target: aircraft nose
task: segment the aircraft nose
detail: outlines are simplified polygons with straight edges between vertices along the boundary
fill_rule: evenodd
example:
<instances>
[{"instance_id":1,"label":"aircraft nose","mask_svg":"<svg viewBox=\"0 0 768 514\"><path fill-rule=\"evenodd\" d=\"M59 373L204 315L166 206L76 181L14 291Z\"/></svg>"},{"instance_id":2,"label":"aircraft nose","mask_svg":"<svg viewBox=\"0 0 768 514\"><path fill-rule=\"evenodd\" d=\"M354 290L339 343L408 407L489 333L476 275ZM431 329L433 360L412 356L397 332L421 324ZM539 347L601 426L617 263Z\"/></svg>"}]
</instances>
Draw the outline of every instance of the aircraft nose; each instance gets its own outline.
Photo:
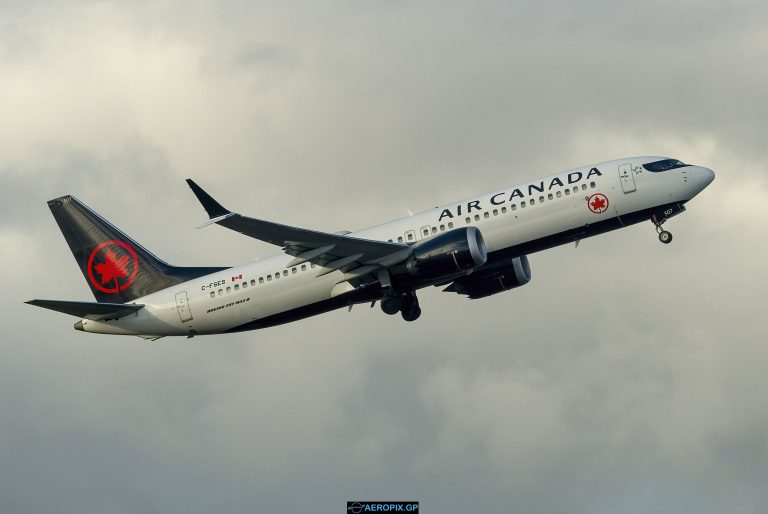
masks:
<instances>
[{"instance_id":1,"label":"aircraft nose","mask_svg":"<svg viewBox=\"0 0 768 514\"><path fill-rule=\"evenodd\" d=\"M703 189L713 182L715 175L714 171L708 168L701 167L699 173L697 174L701 189Z\"/></svg>"}]
</instances>

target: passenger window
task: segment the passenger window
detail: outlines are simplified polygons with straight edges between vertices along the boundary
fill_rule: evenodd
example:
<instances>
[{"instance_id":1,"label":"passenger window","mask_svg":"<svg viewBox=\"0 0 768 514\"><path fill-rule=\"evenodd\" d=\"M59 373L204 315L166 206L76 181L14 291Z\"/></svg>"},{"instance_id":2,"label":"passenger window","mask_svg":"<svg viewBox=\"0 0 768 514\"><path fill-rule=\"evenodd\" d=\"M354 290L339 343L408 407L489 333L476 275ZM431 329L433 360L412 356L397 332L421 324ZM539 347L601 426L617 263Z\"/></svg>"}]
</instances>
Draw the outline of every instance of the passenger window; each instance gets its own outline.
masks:
<instances>
[{"instance_id":1,"label":"passenger window","mask_svg":"<svg viewBox=\"0 0 768 514\"><path fill-rule=\"evenodd\" d=\"M302 264L301 267L301 271L306 271L307 267L306 264Z\"/></svg>"},{"instance_id":2,"label":"passenger window","mask_svg":"<svg viewBox=\"0 0 768 514\"><path fill-rule=\"evenodd\" d=\"M213 298L215 298L215 292L213 291L210 292L210 297Z\"/></svg>"},{"instance_id":3,"label":"passenger window","mask_svg":"<svg viewBox=\"0 0 768 514\"><path fill-rule=\"evenodd\" d=\"M283 269L283 273L282 271L284 277L287 277L289 273L289 272L286 268L284 271Z\"/></svg>"},{"instance_id":4,"label":"passenger window","mask_svg":"<svg viewBox=\"0 0 768 514\"><path fill-rule=\"evenodd\" d=\"M297 274L297 269L296 267L292 267L292 274Z\"/></svg>"},{"instance_id":5,"label":"passenger window","mask_svg":"<svg viewBox=\"0 0 768 514\"><path fill-rule=\"evenodd\" d=\"M397 239L398 243L402 243L403 241L402 235L401 237L400 235Z\"/></svg>"},{"instance_id":6,"label":"passenger window","mask_svg":"<svg viewBox=\"0 0 768 514\"><path fill-rule=\"evenodd\" d=\"M501 212L504 213L508 212L507 211L507 207L505 206L504 206L501 208Z\"/></svg>"},{"instance_id":7,"label":"passenger window","mask_svg":"<svg viewBox=\"0 0 768 514\"><path fill-rule=\"evenodd\" d=\"M550 193L548 195L548 200L553 200L553 195L554 194Z\"/></svg>"},{"instance_id":8,"label":"passenger window","mask_svg":"<svg viewBox=\"0 0 768 514\"><path fill-rule=\"evenodd\" d=\"M279 273L275 273L274 276L275 279L279 279L280 277L280 273L278 272Z\"/></svg>"},{"instance_id":9,"label":"passenger window","mask_svg":"<svg viewBox=\"0 0 768 514\"><path fill-rule=\"evenodd\" d=\"M498 209L494 209L493 211L493 215L496 216L498 215Z\"/></svg>"},{"instance_id":10,"label":"passenger window","mask_svg":"<svg viewBox=\"0 0 768 514\"><path fill-rule=\"evenodd\" d=\"M475 217L475 221L479 221L480 219L480 218L479 214L475 214L474 219Z\"/></svg>"},{"instance_id":11,"label":"passenger window","mask_svg":"<svg viewBox=\"0 0 768 514\"><path fill-rule=\"evenodd\" d=\"M535 199L533 198L532 197L529 201L529 203L531 206L535 205Z\"/></svg>"},{"instance_id":12,"label":"passenger window","mask_svg":"<svg viewBox=\"0 0 768 514\"><path fill-rule=\"evenodd\" d=\"M231 287L227 286L226 289L226 293L229 293L227 294L231 293Z\"/></svg>"},{"instance_id":13,"label":"passenger window","mask_svg":"<svg viewBox=\"0 0 768 514\"><path fill-rule=\"evenodd\" d=\"M591 183L590 181L590 187L594 189L595 187L596 189L596 184L593 180Z\"/></svg>"},{"instance_id":14,"label":"passenger window","mask_svg":"<svg viewBox=\"0 0 768 514\"><path fill-rule=\"evenodd\" d=\"M445 225L441 224L440 227L439 226L441 232L445 231Z\"/></svg>"},{"instance_id":15,"label":"passenger window","mask_svg":"<svg viewBox=\"0 0 768 514\"><path fill-rule=\"evenodd\" d=\"M235 284L234 286L234 290L237 291L240 289L239 284Z\"/></svg>"},{"instance_id":16,"label":"passenger window","mask_svg":"<svg viewBox=\"0 0 768 514\"><path fill-rule=\"evenodd\" d=\"M263 284L264 282L264 277L259 277L259 284Z\"/></svg>"},{"instance_id":17,"label":"passenger window","mask_svg":"<svg viewBox=\"0 0 768 514\"><path fill-rule=\"evenodd\" d=\"M562 196L562 195L561 191L558 190L556 193L557 198L563 197Z\"/></svg>"},{"instance_id":18,"label":"passenger window","mask_svg":"<svg viewBox=\"0 0 768 514\"><path fill-rule=\"evenodd\" d=\"M453 230L454 226L453 222L449 222L448 224L448 228Z\"/></svg>"},{"instance_id":19,"label":"passenger window","mask_svg":"<svg viewBox=\"0 0 768 514\"><path fill-rule=\"evenodd\" d=\"M251 279L250 284L253 287L255 287L256 283L256 280L255 279ZM261 280L262 283L263 281L263 279L259 279Z\"/></svg>"},{"instance_id":20,"label":"passenger window","mask_svg":"<svg viewBox=\"0 0 768 514\"><path fill-rule=\"evenodd\" d=\"M272 275L267 275L267 281L272 281L272 277L273 279Z\"/></svg>"},{"instance_id":21,"label":"passenger window","mask_svg":"<svg viewBox=\"0 0 768 514\"><path fill-rule=\"evenodd\" d=\"M432 234L436 234L437 232L437 227L433 227L431 228Z\"/></svg>"},{"instance_id":22,"label":"passenger window","mask_svg":"<svg viewBox=\"0 0 768 514\"><path fill-rule=\"evenodd\" d=\"M393 243L393 240L392 239L388 239L389 244L390 243Z\"/></svg>"},{"instance_id":23,"label":"passenger window","mask_svg":"<svg viewBox=\"0 0 768 514\"><path fill-rule=\"evenodd\" d=\"M465 220L467 224L471 223L471 219L470 217L466 217Z\"/></svg>"},{"instance_id":24,"label":"passenger window","mask_svg":"<svg viewBox=\"0 0 768 514\"><path fill-rule=\"evenodd\" d=\"M516 204L512 204L511 206L511 210L513 211L517 209L517 205Z\"/></svg>"},{"instance_id":25,"label":"passenger window","mask_svg":"<svg viewBox=\"0 0 768 514\"><path fill-rule=\"evenodd\" d=\"M414 237L413 234L414 233L408 232L406 237L408 241L412 241Z\"/></svg>"},{"instance_id":26,"label":"passenger window","mask_svg":"<svg viewBox=\"0 0 768 514\"><path fill-rule=\"evenodd\" d=\"M219 296L223 295L223 290L221 289L218 290L218 294Z\"/></svg>"},{"instance_id":27,"label":"passenger window","mask_svg":"<svg viewBox=\"0 0 768 514\"><path fill-rule=\"evenodd\" d=\"M582 190L586 190L587 189L587 185L586 184L582 184L581 186Z\"/></svg>"},{"instance_id":28,"label":"passenger window","mask_svg":"<svg viewBox=\"0 0 768 514\"><path fill-rule=\"evenodd\" d=\"M486 218L486 219L490 217L490 215L488 211L487 211L483 213L484 218Z\"/></svg>"},{"instance_id":29,"label":"passenger window","mask_svg":"<svg viewBox=\"0 0 768 514\"><path fill-rule=\"evenodd\" d=\"M424 228L423 231L423 236L428 236L429 234L429 230L426 228ZM467 222L469 222L468 220Z\"/></svg>"},{"instance_id":30,"label":"passenger window","mask_svg":"<svg viewBox=\"0 0 768 514\"><path fill-rule=\"evenodd\" d=\"M544 202L544 197L543 195L539 197L539 202L542 203Z\"/></svg>"},{"instance_id":31,"label":"passenger window","mask_svg":"<svg viewBox=\"0 0 768 514\"><path fill-rule=\"evenodd\" d=\"M526 203L525 201L521 201L521 208L525 208L526 207Z\"/></svg>"},{"instance_id":32,"label":"passenger window","mask_svg":"<svg viewBox=\"0 0 768 514\"><path fill-rule=\"evenodd\" d=\"M566 196L570 195L570 189L566 188L565 190L565 194Z\"/></svg>"}]
</instances>

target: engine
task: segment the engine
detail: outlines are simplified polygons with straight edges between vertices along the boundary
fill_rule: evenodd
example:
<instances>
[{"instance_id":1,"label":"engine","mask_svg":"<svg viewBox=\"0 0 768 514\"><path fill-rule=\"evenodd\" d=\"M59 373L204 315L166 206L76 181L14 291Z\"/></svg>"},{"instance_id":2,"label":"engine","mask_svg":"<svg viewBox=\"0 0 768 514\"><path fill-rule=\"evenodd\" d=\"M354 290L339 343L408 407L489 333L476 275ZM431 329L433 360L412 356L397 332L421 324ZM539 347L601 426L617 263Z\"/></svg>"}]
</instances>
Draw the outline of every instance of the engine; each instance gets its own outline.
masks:
<instances>
[{"instance_id":1,"label":"engine","mask_svg":"<svg viewBox=\"0 0 768 514\"><path fill-rule=\"evenodd\" d=\"M428 279L434 279L467 273L485 264L487 257L487 251L481 232L475 227L466 227L449 231L418 243L413 246L412 252L406 262L406 267L410 275Z\"/></svg>"},{"instance_id":2,"label":"engine","mask_svg":"<svg viewBox=\"0 0 768 514\"><path fill-rule=\"evenodd\" d=\"M466 295L472 299L482 298L524 285L531 281L532 275L530 266L527 256L522 256L511 259L507 259L482 268L467 276L457 279L443 291L453 292Z\"/></svg>"}]
</instances>

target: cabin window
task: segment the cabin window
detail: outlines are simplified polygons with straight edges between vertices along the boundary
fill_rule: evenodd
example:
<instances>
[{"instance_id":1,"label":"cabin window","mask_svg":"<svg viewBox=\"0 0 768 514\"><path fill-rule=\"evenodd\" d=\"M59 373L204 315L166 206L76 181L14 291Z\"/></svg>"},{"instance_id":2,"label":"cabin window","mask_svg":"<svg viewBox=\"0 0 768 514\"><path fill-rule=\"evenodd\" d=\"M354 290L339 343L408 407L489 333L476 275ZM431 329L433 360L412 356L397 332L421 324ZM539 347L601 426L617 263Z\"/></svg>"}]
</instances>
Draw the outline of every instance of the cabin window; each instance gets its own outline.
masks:
<instances>
[{"instance_id":1,"label":"cabin window","mask_svg":"<svg viewBox=\"0 0 768 514\"><path fill-rule=\"evenodd\" d=\"M556 197L559 198L563 197L562 196L562 192L558 190L556 193Z\"/></svg>"},{"instance_id":2,"label":"cabin window","mask_svg":"<svg viewBox=\"0 0 768 514\"><path fill-rule=\"evenodd\" d=\"M441 232L445 231L445 225L441 224L440 227L439 226Z\"/></svg>"},{"instance_id":3,"label":"cabin window","mask_svg":"<svg viewBox=\"0 0 768 514\"><path fill-rule=\"evenodd\" d=\"M414 239L414 235L413 233L409 231L406 235L406 237L408 241L412 241Z\"/></svg>"},{"instance_id":4,"label":"cabin window","mask_svg":"<svg viewBox=\"0 0 768 514\"><path fill-rule=\"evenodd\" d=\"M431 227L432 234L436 234L437 232L437 227Z\"/></svg>"},{"instance_id":5,"label":"cabin window","mask_svg":"<svg viewBox=\"0 0 768 514\"><path fill-rule=\"evenodd\" d=\"M297 269L296 267L292 267L291 272L292 270L292 274L297 274Z\"/></svg>"},{"instance_id":6,"label":"cabin window","mask_svg":"<svg viewBox=\"0 0 768 514\"><path fill-rule=\"evenodd\" d=\"M401 236L400 235L397 239L398 243L402 243L403 241L403 237Z\"/></svg>"},{"instance_id":7,"label":"cabin window","mask_svg":"<svg viewBox=\"0 0 768 514\"><path fill-rule=\"evenodd\" d=\"M393 243L393 240L392 239L388 239L389 244L390 243Z\"/></svg>"},{"instance_id":8,"label":"cabin window","mask_svg":"<svg viewBox=\"0 0 768 514\"><path fill-rule=\"evenodd\" d=\"M226 288L226 293L229 293L227 294L231 293L231 288L232 287L228 286Z\"/></svg>"},{"instance_id":9,"label":"cabin window","mask_svg":"<svg viewBox=\"0 0 768 514\"><path fill-rule=\"evenodd\" d=\"M453 230L454 226L453 222L449 222L448 224L448 228Z\"/></svg>"},{"instance_id":10,"label":"cabin window","mask_svg":"<svg viewBox=\"0 0 768 514\"><path fill-rule=\"evenodd\" d=\"M487 211L483 213L484 218L488 219L490 217L490 213Z\"/></svg>"},{"instance_id":11,"label":"cabin window","mask_svg":"<svg viewBox=\"0 0 768 514\"><path fill-rule=\"evenodd\" d=\"M496 216L498 216L498 209L494 209L493 211L493 215Z\"/></svg>"},{"instance_id":12,"label":"cabin window","mask_svg":"<svg viewBox=\"0 0 768 514\"><path fill-rule=\"evenodd\" d=\"M429 234L429 230L428 228L424 228L423 231L423 236L428 236Z\"/></svg>"},{"instance_id":13,"label":"cabin window","mask_svg":"<svg viewBox=\"0 0 768 514\"><path fill-rule=\"evenodd\" d=\"M548 195L548 200L553 200L553 195L554 194L550 193Z\"/></svg>"},{"instance_id":14,"label":"cabin window","mask_svg":"<svg viewBox=\"0 0 768 514\"><path fill-rule=\"evenodd\" d=\"M307 267L306 264L302 264L301 267L301 271L306 271Z\"/></svg>"},{"instance_id":15,"label":"cabin window","mask_svg":"<svg viewBox=\"0 0 768 514\"><path fill-rule=\"evenodd\" d=\"M239 291L240 287L239 284L235 284L234 286L234 290L237 291Z\"/></svg>"},{"instance_id":16,"label":"cabin window","mask_svg":"<svg viewBox=\"0 0 768 514\"><path fill-rule=\"evenodd\" d=\"M535 205L535 199L533 198L532 197L529 201L529 203L531 206ZM524 203L523 201L523 205L524 207Z\"/></svg>"},{"instance_id":17,"label":"cabin window","mask_svg":"<svg viewBox=\"0 0 768 514\"><path fill-rule=\"evenodd\" d=\"M283 276L286 277L287 277L289 273L287 269L286 269L284 270L283 271Z\"/></svg>"},{"instance_id":18,"label":"cabin window","mask_svg":"<svg viewBox=\"0 0 768 514\"><path fill-rule=\"evenodd\" d=\"M566 196L570 195L570 189L566 188L565 190L565 194Z\"/></svg>"},{"instance_id":19,"label":"cabin window","mask_svg":"<svg viewBox=\"0 0 768 514\"><path fill-rule=\"evenodd\" d=\"M513 211L517 209L517 205L516 204L512 204L511 206L511 210Z\"/></svg>"},{"instance_id":20,"label":"cabin window","mask_svg":"<svg viewBox=\"0 0 768 514\"><path fill-rule=\"evenodd\" d=\"M475 221L479 221L480 219L480 218L479 214L475 214L474 219L475 217Z\"/></svg>"},{"instance_id":21,"label":"cabin window","mask_svg":"<svg viewBox=\"0 0 768 514\"><path fill-rule=\"evenodd\" d=\"M263 284L264 282L264 277L259 277L259 284Z\"/></svg>"},{"instance_id":22,"label":"cabin window","mask_svg":"<svg viewBox=\"0 0 768 514\"><path fill-rule=\"evenodd\" d=\"M218 294L219 296L223 295L223 290L221 289L218 290Z\"/></svg>"},{"instance_id":23,"label":"cabin window","mask_svg":"<svg viewBox=\"0 0 768 514\"><path fill-rule=\"evenodd\" d=\"M279 273L275 273L274 276L275 279L279 279L280 277L280 273L278 272Z\"/></svg>"},{"instance_id":24,"label":"cabin window","mask_svg":"<svg viewBox=\"0 0 768 514\"><path fill-rule=\"evenodd\" d=\"M213 291L210 292L210 297L213 298L215 298L215 292Z\"/></svg>"},{"instance_id":25,"label":"cabin window","mask_svg":"<svg viewBox=\"0 0 768 514\"><path fill-rule=\"evenodd\" d=\"M521 208L525 208L526 207L526 203L525 201L521 201Z\"/></svg>"},{"instance_id":26,"label":"cabin window","mask_svg":"<svg viewBox=\"0 0 768 514\"><path fill-rule=\"evenodd\" d=\"M545 202L543 201L545 200L543 195L539 197L539 202L541 203Z\"/></svg>"},{"instance_id":27,"label":"cabin window","mask_svg":"<svg viewBox=\"0 0 768 514\"><path fill-rule=\"evenodd\" d=\"M595 187L596 189L596 184L593 180L591 183L590 181L590 187L594 189Z\"/></svg>"},{"instance_id":28,"label":"cabin window","mask_svg":"<svg viewBox=\"0 0 768 514\"><path fill-rule=\"evenodd\" d=\"M587 185L586 184L582 184L581 187L582 190L586 190L587 189Z\"/></svg>"},{"instance_id":29,"label":"cabin window","mask_svg":"<svg viewBox=\"0 0 768 514\"><path fill-rule=\"evenodd\" d=\"M267 275L267 281L272 281L272 277L273 279L272 275Z\"/></svg>"},{"instance_id":30,"label":"cabin window","mask_svg":"<svg viewBox=\"0 0 768 514\"><path fill-rule=\"evenodd\" d=\"M251 279L250 284L253 287L255 287L256 283L256 280L255 279Z\"/></svg>"},{"instance_id":31,"label":"cabin window","mask_svg":"<svg viewBox=\"0 0 768 514\"><path fill-rule=\"evenodd\" d=\"M501 212L503 213L507 213L507 208L508 207L504 206L501 208Z\"/></svg>"},{"instance_id":32,"label":"cabin window","mask_svg":"<svg viewBox=\"0 0 768 514\"><path fill-rule=\"evenodd\" d=\"M467 224L471 223L471 219L470 217L466 217L465 220L465 221Z\"/></svg>"}]
</instances>

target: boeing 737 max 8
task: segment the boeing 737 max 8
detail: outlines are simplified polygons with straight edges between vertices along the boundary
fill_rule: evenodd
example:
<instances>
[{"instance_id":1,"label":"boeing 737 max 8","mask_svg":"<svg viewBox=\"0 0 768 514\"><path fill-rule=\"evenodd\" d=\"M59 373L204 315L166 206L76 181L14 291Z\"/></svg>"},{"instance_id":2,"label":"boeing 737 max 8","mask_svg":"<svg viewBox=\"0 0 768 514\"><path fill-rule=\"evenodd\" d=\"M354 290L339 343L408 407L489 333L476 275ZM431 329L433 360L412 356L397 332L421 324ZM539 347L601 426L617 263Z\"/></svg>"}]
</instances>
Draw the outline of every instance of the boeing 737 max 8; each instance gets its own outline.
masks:
<instances>
[{"instance_id":1,"label":"boeing 737 max 8","mask_svg":"<svg viewBox=\"0 0 768 514\"><path fill-rule=\"evenodd\" d=\"M71 195L47 202L97 302L31 300L30 304L77 316L76 330L106 334L135 335L149 339L175 335L189 336L233 332L269 327L356 304L378 302L386 314L400 313L406 321L416 320L421 312L415 291L432 285L476 300L527 284L532 279L527 255L648 220L652 222L662 243L669 243L673 236L661 226L666 220L684 211L686 203L714 181L714 171L666 157L639 157L611 161L559 173L527 183L436 208L359 231L328 233L246 217L225 208L191 180L187 182L211 219L206 224L216 224L283 248L281 253L236 267L178 267L165 263Z\"/></svg>"}]
</instances>

